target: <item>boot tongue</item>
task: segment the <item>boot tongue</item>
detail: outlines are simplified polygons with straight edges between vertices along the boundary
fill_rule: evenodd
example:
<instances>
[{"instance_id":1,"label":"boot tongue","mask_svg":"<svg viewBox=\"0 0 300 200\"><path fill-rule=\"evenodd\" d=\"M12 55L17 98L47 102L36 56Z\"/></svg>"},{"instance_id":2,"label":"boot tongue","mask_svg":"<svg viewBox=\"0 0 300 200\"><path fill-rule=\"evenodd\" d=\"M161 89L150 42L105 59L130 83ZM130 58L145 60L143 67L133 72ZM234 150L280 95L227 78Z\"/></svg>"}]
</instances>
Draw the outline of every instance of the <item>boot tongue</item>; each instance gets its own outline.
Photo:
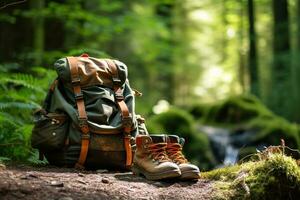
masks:
<instances>
[{"instance_id":1,"label":"boot tongue","mask_svg":"<svg viewBox=\"0 0 300 200\"><path fill-rule=\"evenodd\" d=\"M150 135L152 139L152 142L155 143L166 143L166 136L164 135Z\"/></svg>"},{"instance_id":2,"label":"boot tongue","mask_svg":"<svg viewBox=\"0 0 300 200\"><path fill-rule=\"evenodd\" d=\"M168 138L170 143L179 143L180 141L179 137L176 135L169 135Z\"/></svg>"}]
</instances>

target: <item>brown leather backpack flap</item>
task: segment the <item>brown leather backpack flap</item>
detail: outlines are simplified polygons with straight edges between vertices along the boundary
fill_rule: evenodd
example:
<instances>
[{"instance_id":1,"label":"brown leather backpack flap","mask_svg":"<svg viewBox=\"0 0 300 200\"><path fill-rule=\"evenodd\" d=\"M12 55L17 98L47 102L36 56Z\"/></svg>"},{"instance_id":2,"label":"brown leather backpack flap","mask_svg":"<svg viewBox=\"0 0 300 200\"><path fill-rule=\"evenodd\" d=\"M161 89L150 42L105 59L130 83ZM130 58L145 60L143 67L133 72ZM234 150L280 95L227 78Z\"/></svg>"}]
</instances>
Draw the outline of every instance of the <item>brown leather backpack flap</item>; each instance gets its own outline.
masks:
<instances>
[{"instance_id":1,"label":"brown leather backpack flap","mask_svg":"<svg viewBox=\"0 0 300 200\"><path fill-rule=\"evenodd\" d=\"M108 87L113 88L112 76L108 65L103 59L98 59L90 57L77 57L78 61L78 71L80 78L80 84L82 88L93 85L103 85Z\"/></svg>"},{"instance_id":2,"label":"brown leather backpack flap","mask_svg":"<svg viewBox=\"0 0 300 200\"><path fill-rule=\"evenodd\" d=\"M76 57L77 60L78 58L78 71L80 78L80 85L82 88L87 87L93 85L103 85L110 88L114 88L113 77L115 75L115 71L113 70L118 70L119 72L118 68L116 69L111 69L111 66L107 63L108 60L112 62L114 61L110 59L99 59L91 57ZM120 80L122 85L123 83L124 85L125 80ZM127 75L127 72L123 73Z\"/></svg>"},{"instance_id":3,"label":"brown leather backpack flap","mask_svg":"<svg viewBox=\"0 0 300 200\"><path fill-rule=\"evenodd\" d=\"M54 66L57 72L59 79L63 82L64 86L68 88L72 88L72 82L76 84L80 84L80 87L83 88L91 86L100 85L108 87L112 89L114 88L116 81L117 81L119 87L124 84L127 78L127 66L123 63L119 61L110 59L99 59L92 57L67 57L72 59L78 70L78 77L76 77L76 80L71 81L71 73L70 69L69 64L66 58L59 59L55 62ZM110 63L116 63L114 68Z\"/></svg>"}]
</instances>

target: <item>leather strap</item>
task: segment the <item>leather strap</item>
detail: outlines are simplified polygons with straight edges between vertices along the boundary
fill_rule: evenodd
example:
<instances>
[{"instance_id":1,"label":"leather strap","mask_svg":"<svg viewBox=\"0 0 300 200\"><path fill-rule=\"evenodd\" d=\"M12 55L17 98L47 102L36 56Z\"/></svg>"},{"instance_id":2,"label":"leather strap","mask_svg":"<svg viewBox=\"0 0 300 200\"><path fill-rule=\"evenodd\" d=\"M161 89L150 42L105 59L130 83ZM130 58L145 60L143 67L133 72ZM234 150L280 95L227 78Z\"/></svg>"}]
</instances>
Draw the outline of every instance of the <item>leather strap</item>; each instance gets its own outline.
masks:
<instances>
[{"instance_id":1,"label":"leather strap","mask_svg":"<svg viewBox=\"0 0 300 200\"><path fill-rule=\"evenodd\" d=\"M47 112L49 111L50 101L53 94L56 86L57 86L58 82L58 81L57 77L52 83L50 86L49 90L45 99L43 105L44 110Z\"/></svg>"},{"instance_id":2,"label":"leather strap","mask_svg":"<svg viewBox=\"0 0 300 200\"><path fill-rule=\"evenodd\" d=\"M121 112L123 130L124 132L124 144L126 155L126 167L128 168L131 166L132 162L132 152L130 140L131 138L132 120L132 116L131 116L128 108L124 100L123 92L121 86L121 80L119 79L118 70L116 65L114 61L109 59L105 59L109 67L112 77L114 87L115 97L119 108Z\"/></svg>"},{"instance_id":3,"label":"leather strap","mask_svg":"<svg viewBox=\"0 0 300 200\"><path fill-rule=\"evenodd\" d=\"M49 90L52 92L54 92L55 88L58 83L58 79L56 78L50 86Z\"/></svg>"},{"instance_id":4,"label":"leather strap","mask_svg":"<svg viewBox=\"0 0 300 200\"><path fill-rule=\"evenodd\" d=\"M81 89L80 82L80 78L78 70L78 66L79 62L77 58L73 57L67 57L68 62L69 64L71 75L71 79L74 93L78 111L78 115L79 127L81 131L81 138L82 136L81 143L81 149L79 158L75 166L75 168L83 169L84 167L84 163L85 163L88 151L90 139L90 131L88 125L87 118L88 120L85 108L83 96Z\"/></svg>"}]
</instances>

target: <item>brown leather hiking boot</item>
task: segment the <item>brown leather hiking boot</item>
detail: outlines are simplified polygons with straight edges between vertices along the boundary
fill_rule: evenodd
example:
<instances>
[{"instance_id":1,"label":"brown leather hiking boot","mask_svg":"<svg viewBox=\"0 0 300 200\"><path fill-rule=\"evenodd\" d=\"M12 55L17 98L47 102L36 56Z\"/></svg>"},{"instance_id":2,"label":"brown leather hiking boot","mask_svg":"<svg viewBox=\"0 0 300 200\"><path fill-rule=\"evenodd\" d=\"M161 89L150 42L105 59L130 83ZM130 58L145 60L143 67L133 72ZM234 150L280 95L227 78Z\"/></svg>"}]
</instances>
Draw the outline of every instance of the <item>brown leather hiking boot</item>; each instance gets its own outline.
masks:
<instances>
[{"instance_id":1,"label":"brown leather hiking boot","mask_svg":"<svg viewBox=\"0 0 300 200\"><path fill-rule=\"evenodd\" d=\"M148 135L138 135L136 138L136 150L133 162L132 170L134 174L140 175L140 174L144 175L147 179L152 180L157 180L178 177L181 175L179 167L175 164L171 162L166 153L166 149L167 145L166 140L166 136L164 135L146 136Z\"/></svg>"},{"instance_id":2,"label":"brown leather hiking boot","mask_svg":"<svg viewBox=\"0 0 300 200\"><path fill-rule=\"evenodd\" d=\"M196 165L190 164L183 154L182 152L182 148L184 144L184 139L179 137L175 135L171 135L167 136L167 149L166 149L168 157L175 163L179 166L181 173L180 179L185 180L195 179L199 179L200 177L200 171L198 167Z\"/></svg>"}]
</instances>

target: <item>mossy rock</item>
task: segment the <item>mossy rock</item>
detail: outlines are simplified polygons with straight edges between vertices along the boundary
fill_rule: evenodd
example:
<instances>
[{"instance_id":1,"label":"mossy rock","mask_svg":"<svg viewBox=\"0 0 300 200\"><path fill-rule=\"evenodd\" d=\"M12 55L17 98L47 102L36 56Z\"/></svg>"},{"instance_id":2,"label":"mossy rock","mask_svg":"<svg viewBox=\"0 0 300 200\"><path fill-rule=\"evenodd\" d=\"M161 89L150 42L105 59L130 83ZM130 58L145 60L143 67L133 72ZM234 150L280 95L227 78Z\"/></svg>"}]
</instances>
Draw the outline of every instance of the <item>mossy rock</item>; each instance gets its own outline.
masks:
<instances>
[{"instance_id":1,"label":"mossy rock","mask_svg":"<svg viewBox=\"0 0 300 200\"><path fill-rule=\"evenodd\" d=\"M250 146L265 145L265 146L272 145L278 145L281 139L285 140L288 146L295 148L300 148L300 139L299 126L291 123L281 117L274 114L258 99L254 96L250 95L243 95L239 96L230 97L218 103L208 105L198 105L191 108L190 111L198 122L202 124L206 124L218 127L225 127L231 129L232 135L241 132L235 130L253 131L253 135L246 144Z\"/></svg>"},{"instance_id":2,"label":"mossy rock","mask_svg":"<svg viewBox=\"0 0 300 200\"><path fill-rule=\"evenodd\" d=\"M248 123L246 126L247 129L253 129L257 130L257 133L253 136L252 140L254 141L250 142L254 145L264 142L268 145L278 145L280 141L280 139L284 139L286 145L290 147L295 149L300 148L300 146L299 127L295 124L293 124L282 118L277 116L273 116L272 118L267 119L257 118L250 121Z\"/></svg>"},{"instance_id":3,"label":"mossy rock","mask_svg":"<svg viewBox=\"0 0 300 200\"><path fill-rule=\"evenodd\" d=\"M249 95L243 95L241 96L233 96L226 99L218 103L214 104L199 104L194 106L190 109L190 113L197 119L201 119L205 123L241 123L254 118L262 116L267 117L272 116L272 112L269 111L255 96Z\"/></svg>"},{"instance_id":4,"label":"mossy rock","mask_svg":"<svg viewBox=\"0 0 300 200\"><path fill-rule=\"evenodd\" d=\"M269 199L295 199L299 198L300 194L300 169L296 162L292 158L288 157L284 157L279 154L271 156L271 158L261 163L253 170L251 174L246 181L250 186L250 190L254 191L252 195L253 199L263 199L265 196Z\"/></svg>"},{"instance_id":5,"label":"mossy rock","mask_svg":"<svg viewBox=\"0 0 300 200\"><path fill-rule=\"evenodd\" d=\"M189 113L195 118L193 119L200 119L204 118L208 110L208 109L212 108L213 104L197 104L195 105L194 105L189 108L188 109Z\"/></svg>"},{"instance_id":6,"label":"mossy rock","mask_svg":"<svg viewBox=\"0 0 300 200\"><path fill-rule=\"evenodd\" d=\"M300 194L300 168L296 160L279 153L275 154L269 154L268 157L262 160L255 161L251 161L238 165L219 169L204 173L202 173L202 177L207 179L214 180L214 185L216 189L215 198L218 199L255 199L253 200L268 199L273 200L290 199L295 200L299 198Z\"/></svg>"},{"instance_id":7,"label":"mossy rock","mask_svg":"<svg viewBox=\"0 0 300 200\"><path fill-rule=\"evenodd\" d=\"M253 153L256 153L256 149L262 150L263 146L275 145L279 145L282 138L285 142L285 146L286 145L294 149L300 149L299 125L293 124L282 118L274 115L274 117L266 119L259 117L249 121L247 124L242 125L242 128L240 127L241 125L234 125L240 128L236 130L232 131L232 138L236 137L240 132L246 132L251 133L249 137L243 139L245 140L239 144L235 143L236 147L240 147L239 156L238 158L241 159Z\"/></svg>"},{"instance_id":8,"label":"mossy rock","mask_svg":"<svg viewBox=\"0 0 300 200\"><path fill-rule=\"evenodd\" d=\"M150 134L174 134L184 138L185 140L185 144L183 148L184 153L189 160L193 163L197 165L202 169L208 169L212 167L215 163L214 157L212 153L208 138L205 134L196 132L195 129L195 122L192 116L187 112L183 110L176 108L172 108L168 111L157 115L154 115L147 120L146 123L147 128Z\"/></svg>"},{"instance_id":9,"label":"mossy rock","mask_svg":"<svg viewBox=\"0 0 300 200\"><path fill-rule=\"evenodd\" d=\"M155 133L156 131L160 131L164 130L170 134L177 134L180 136L188 136L193 134L195 122L192 116L187 112L178 108L172 108L166 112L156 115L154 115L148 119L147 124L148 131L151 132Z\"/></svg>"}]
</instances>

